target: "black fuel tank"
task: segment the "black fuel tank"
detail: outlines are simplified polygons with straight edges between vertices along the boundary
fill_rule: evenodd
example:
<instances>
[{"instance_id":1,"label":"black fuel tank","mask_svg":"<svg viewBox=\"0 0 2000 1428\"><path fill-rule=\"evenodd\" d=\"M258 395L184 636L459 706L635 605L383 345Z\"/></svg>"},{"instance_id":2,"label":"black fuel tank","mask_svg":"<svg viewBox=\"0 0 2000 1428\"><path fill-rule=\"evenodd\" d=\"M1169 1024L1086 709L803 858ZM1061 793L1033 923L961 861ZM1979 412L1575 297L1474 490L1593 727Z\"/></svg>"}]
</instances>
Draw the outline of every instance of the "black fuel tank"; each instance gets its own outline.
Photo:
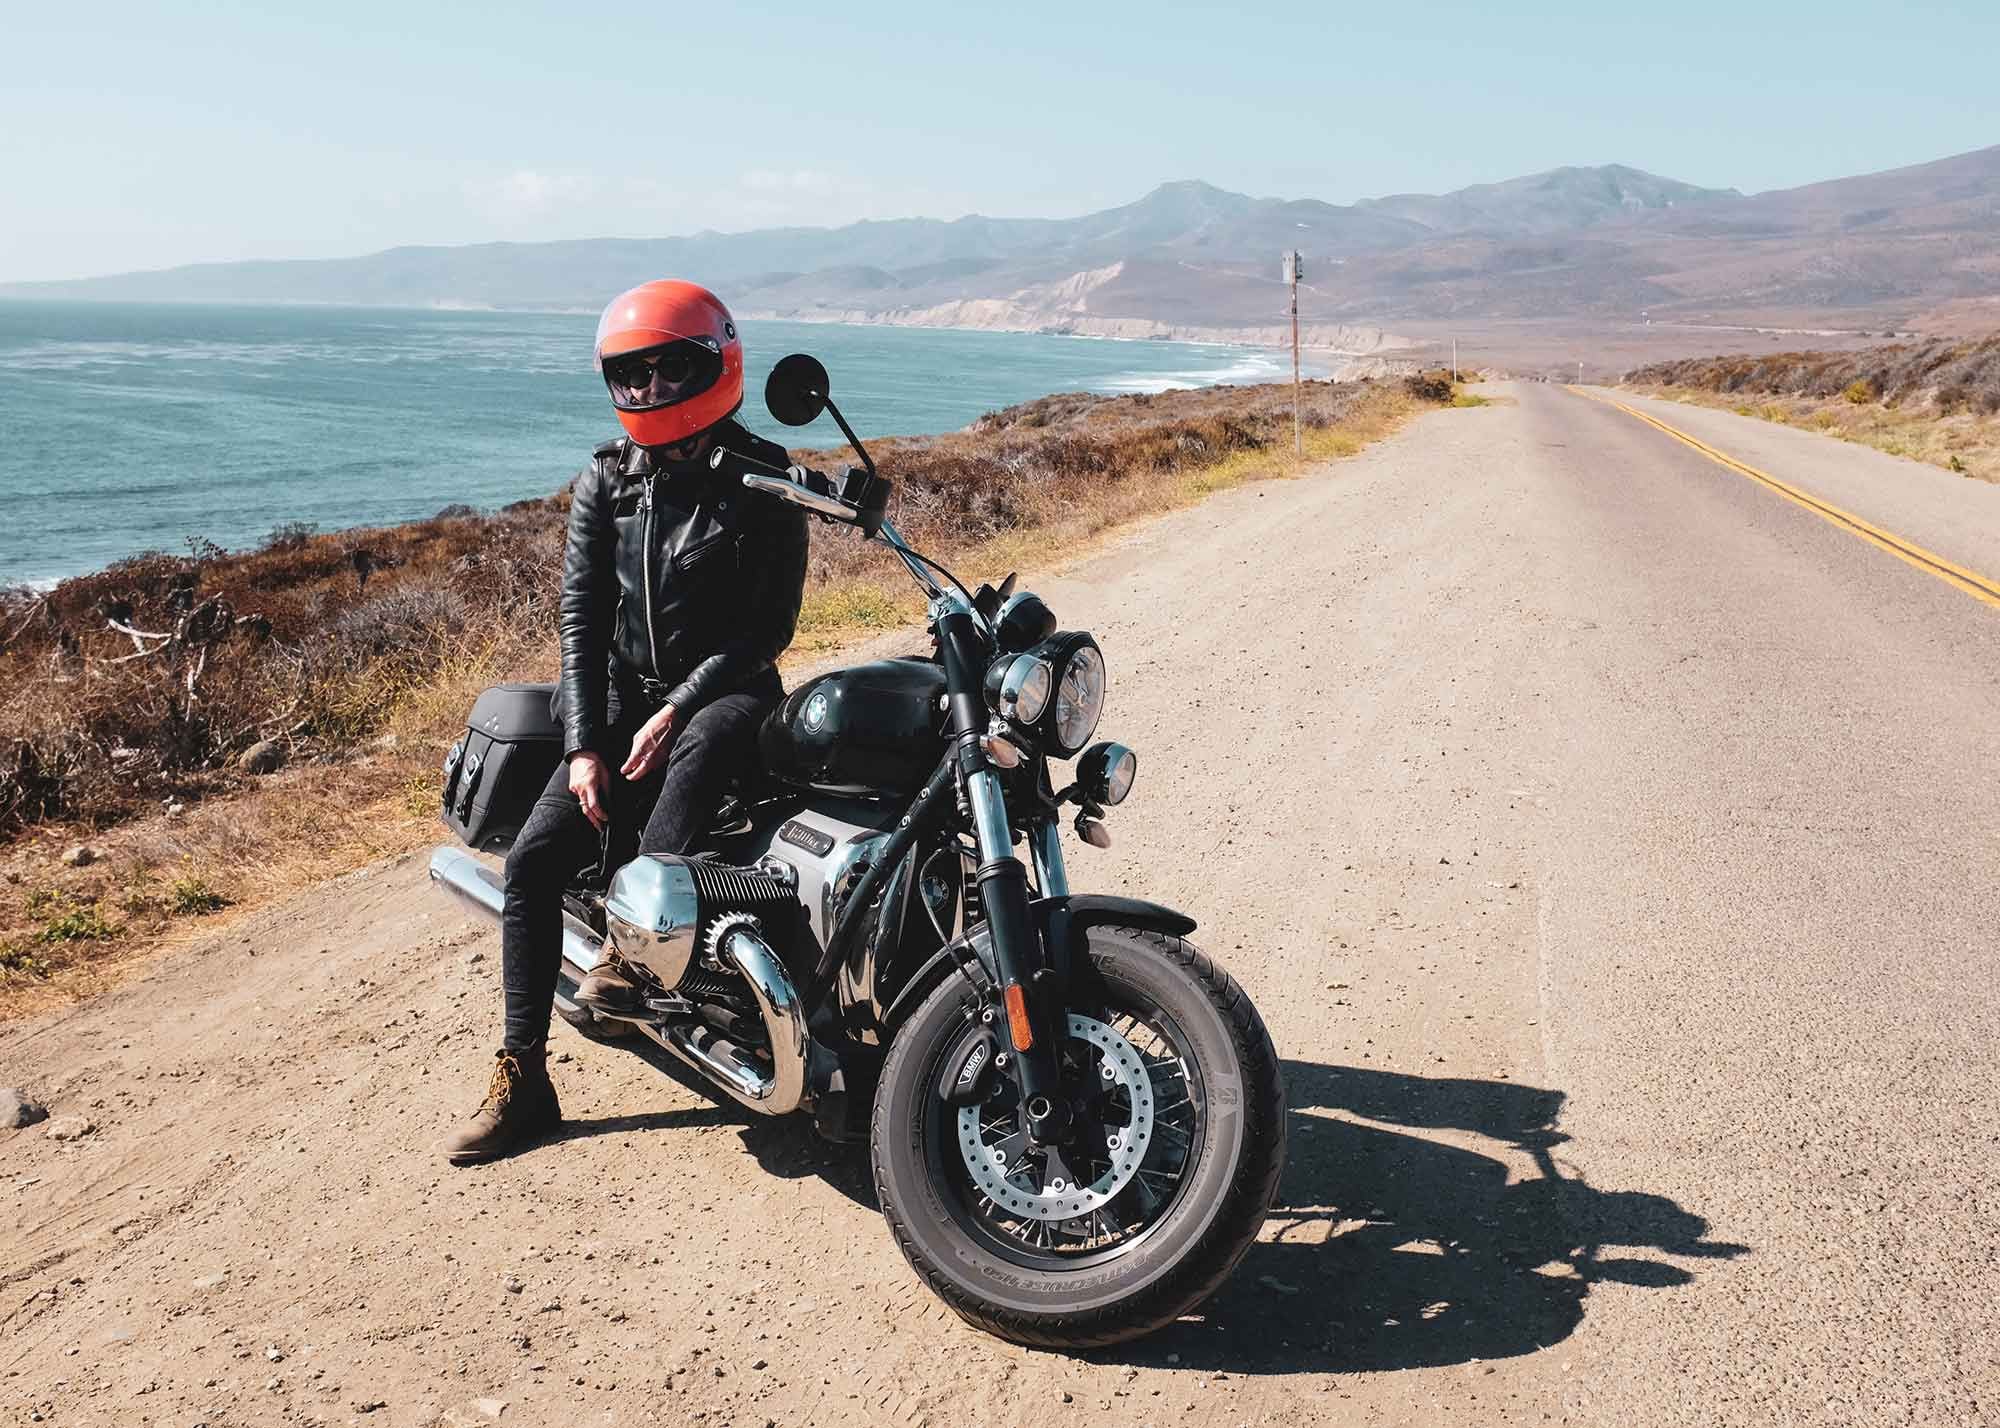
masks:
<instances>
[{"instance_id":1,"label":"black fuel tank","mask_svg":"<svg viewBox=\"0 0 2000 1428\"><path fill-rule=\"evenodd\" d=\"M939 665L919 659L889 659L826 673L793 690L761 727L760 752L767 771L786 782L830 792L909 796L919 791L945 753L945 674Z\"/></svg>"}]
</instances>

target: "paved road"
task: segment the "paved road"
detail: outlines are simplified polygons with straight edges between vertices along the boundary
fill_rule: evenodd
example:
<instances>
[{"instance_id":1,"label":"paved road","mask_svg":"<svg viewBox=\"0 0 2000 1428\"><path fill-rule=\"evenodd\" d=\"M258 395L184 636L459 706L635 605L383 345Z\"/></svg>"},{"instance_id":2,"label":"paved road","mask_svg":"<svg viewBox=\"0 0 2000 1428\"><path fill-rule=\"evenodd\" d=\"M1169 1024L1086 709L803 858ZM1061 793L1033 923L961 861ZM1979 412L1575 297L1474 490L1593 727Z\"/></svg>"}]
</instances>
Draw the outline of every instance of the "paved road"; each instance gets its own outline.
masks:
<instances>
[{"instance_id":1,"label":"paved road","mask_svg":"<svg viewBox=\"0 0 2000 1428\"><path fill-rule=\"evenodd\" d=\"M507 1401L505 1423L1963 1423L2000 1420L1995 928L2000 926L2000 614L1609 406L1542 385L1501 390L1512 404L1434 414L1356 459L1164 518L1038 586L1068 621L1097 630L1113 670L1107 732L1141 750L1141 778L1108 854L1072 853L1074 882L1183 904L1261 1005L1289 1070L1293 1158L1265 1238L1201 1318L1088 1361L1021 1352L971 1334L918 1291L871 1209L862 1164L790 1125L745 1125L617 1052L561 1036L557 1076L576 1137L480 1172L445 1172L427 1146L477 1096L494 1029L495 938L437 903L408 859L259 915L85 1009L0 1033L0 1084L28 1083L101 1127L71 1147L25 1132L0 1145L0 1422L478 1422L480 1398ZM1756 466L1933 539L1962 497L1966 563L1993 534L1990 492L1933 485L1903 506L1856 474L1857 449L1718 416L1703 441L1756 440Z\"/></svg>"}]
</instances>

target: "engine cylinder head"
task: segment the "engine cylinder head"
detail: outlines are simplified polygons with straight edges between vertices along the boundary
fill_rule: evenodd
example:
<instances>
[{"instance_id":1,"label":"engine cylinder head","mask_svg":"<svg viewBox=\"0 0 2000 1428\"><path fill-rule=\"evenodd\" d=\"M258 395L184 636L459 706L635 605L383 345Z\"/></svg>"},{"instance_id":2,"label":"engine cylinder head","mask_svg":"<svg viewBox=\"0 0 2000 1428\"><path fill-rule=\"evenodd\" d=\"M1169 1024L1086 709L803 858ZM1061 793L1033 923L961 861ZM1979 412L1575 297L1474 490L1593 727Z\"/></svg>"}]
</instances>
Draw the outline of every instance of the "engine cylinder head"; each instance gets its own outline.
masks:
<instances>
[{"instance_id":1,"label":"engine cylinder head","mask_svg":"<svg viewBox=\"0 0 2000 1428\"><path fill-rule=\"evenodd\" d=\"M755 870L670 855L643 855L617 870L604 903L608 940L623 959L647 972L669 991L679 990L706 936L720 918L738 914L753 916L774 944L783 947L789 930L800 920L796 895L779 879Z\"/></svg>"}]
</instances>

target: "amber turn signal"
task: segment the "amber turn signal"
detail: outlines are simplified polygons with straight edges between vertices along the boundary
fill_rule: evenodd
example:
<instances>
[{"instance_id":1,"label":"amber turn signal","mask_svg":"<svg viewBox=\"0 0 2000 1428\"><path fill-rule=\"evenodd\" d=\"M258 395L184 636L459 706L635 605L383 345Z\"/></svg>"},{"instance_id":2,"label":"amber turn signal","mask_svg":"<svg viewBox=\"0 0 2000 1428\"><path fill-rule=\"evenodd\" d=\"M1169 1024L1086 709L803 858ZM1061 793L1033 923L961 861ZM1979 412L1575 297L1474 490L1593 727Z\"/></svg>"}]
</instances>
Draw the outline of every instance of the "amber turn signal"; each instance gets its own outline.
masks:
<instances>
[{"instance_id":1,"label":"amber turn signal","mask_svg":"<svg viewBox=\"0 0 2000 1428\"><path fill-rule=\"evenodd\" d=\"M1011 1041L1015 1050L1025 1052L1033 1045L1033 1037L1023 987L1017 983L1009 983L1004 990L1004 1000L1007 1011Z\"/></svg>"}]
</instances>

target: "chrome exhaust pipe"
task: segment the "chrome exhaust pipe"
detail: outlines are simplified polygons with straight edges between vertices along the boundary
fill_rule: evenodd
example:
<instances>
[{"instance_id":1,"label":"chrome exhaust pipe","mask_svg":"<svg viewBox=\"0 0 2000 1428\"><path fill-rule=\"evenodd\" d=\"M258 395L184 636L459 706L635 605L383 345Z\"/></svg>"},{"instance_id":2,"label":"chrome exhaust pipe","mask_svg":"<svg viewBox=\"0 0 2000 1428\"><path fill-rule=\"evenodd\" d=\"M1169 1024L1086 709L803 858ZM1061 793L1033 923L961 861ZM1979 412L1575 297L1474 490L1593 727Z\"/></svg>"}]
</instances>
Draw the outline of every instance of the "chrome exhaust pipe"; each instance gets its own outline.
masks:
<instances>
[{"instance_id":1,"label":"chrome exhaust pipe","mask_svg":"<svg viewBox=\"0 0 2000 1428\"><path fill-rule=\"evenodd\" d=\"M434 850L429 866L430 879L450 893L470 911L481 914L497 924L501 916L504 897L504 874L462 848L444 844ZM568 1011L580 1010L567 994L603 959L602 940L575 916L565 911L562 947L562 979L558 982L556 1002Z\"/></svg>"},{"instance_id":2,"label":"chrome exhaust pipe","mask_svg":"<svg viewBox=\"0 0 2000 1428\"><path fill-rule=\"evenodd\" d=\"M727 928L715 950L743 976L757 1005L772 1053L769 1066L704 1022L688 1014L615 1018L638 1028L738 1103L762 1115L785 1115L805 1105L810 1038L802 1004L781 959L753 926L746 923ZM504 875L462 848L447 845L436 848L430 862L430 877L471 910L497 922L503 906ZM602 941L574 917L565 912L562 954L567 987L558 982L557 1004L577 1009L566 993L602 959Z\"/></svg>"},{"instance_id":3,"label":"chrome exhaust pipe","mask_svg":"<svg viewBox=\"0 0 2000 1428\"><path fill-rule=\"evenodd\" d=\"M811 1045L804 1009L780 958L753 925L741 924L726 929L716 947L718 954L743 975L761 1014L772 1055L770 1069L760 1074L754 1086L726 1086L737 1099L762 1114L781 1115L799 1109L806 1101L808 1059Z\"/></svg>"},{"instance_id":4,"label":"chrome exhaust pipe","mask_svg":"<svg viewBox=\"0 0 2000 1428\"><path fill-rule=\"evenodd\" d=\"M804 1010L779 956L748 922L725 929L715 951L743 975L757 1006L771 1054L768 1063L730 1038L704 1011L671 994L665 999L686 1008L678 1013L654 1002L661 1012L648 1018L615 1016L636 1026L733 1100L760 1115L779 1116L800 1109L807 1101L808 1062L811 1045Z\"/></svg>"}]
</instances>

